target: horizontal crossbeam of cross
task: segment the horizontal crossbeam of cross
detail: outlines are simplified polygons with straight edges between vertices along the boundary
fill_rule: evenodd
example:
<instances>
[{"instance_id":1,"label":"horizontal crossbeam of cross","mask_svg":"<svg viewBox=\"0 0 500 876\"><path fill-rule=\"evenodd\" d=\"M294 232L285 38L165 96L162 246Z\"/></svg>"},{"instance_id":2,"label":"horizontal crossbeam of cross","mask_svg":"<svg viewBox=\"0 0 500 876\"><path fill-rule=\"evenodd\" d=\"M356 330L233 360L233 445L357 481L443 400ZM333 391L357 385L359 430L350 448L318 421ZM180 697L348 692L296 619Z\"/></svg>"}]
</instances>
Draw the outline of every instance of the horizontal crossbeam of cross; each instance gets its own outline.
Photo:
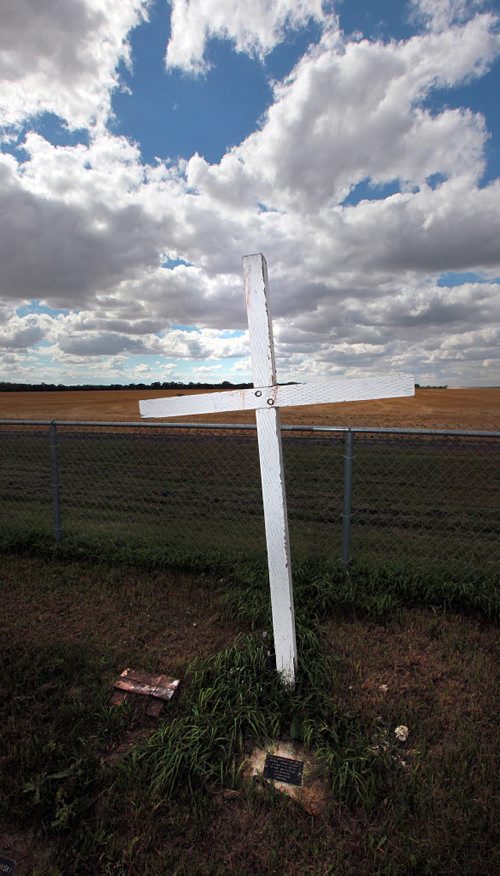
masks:
<instances>
[{"instance_id":1,"label":"horizontal crossbeam of cross","mask_svg":"<svg viewBox=\"0 0 500 876\"><path fill-rule=\"evenodd\" d=\"M285 407L387 398L413 395L414 391L413 377L402 372L389 375L360 378L333 378L327 381L309 384L274 385L249 389L235 390L144 400L139 403L141 416L145 418L152 417L157 418L218 413L242 410L255 410L272 406Z\"/></svg>"}]
</instances>

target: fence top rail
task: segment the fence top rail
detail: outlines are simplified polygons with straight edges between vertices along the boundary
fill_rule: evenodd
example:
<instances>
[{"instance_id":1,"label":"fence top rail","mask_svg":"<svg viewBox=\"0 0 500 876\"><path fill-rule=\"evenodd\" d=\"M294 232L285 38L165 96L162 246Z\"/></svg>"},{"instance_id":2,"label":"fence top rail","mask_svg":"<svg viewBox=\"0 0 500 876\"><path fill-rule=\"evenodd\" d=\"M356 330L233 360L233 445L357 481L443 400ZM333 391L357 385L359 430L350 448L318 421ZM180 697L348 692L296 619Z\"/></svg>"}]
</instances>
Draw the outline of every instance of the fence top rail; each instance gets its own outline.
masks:
<instances>
[{"instance_id":1,"label":"fence top rail","mask_svg":"<svg viewBox=\"0 0 500 876\"><path fill-rule=\"evenodd\" d=\"M118 421L43 420L13 419L0 419L0 425L33 426L96 427L100 428L185 429L232 430L256 431L256 424L224 423L158 422ZM346 432L376 434L399 434L437 436L488 437L500 438L500 431L467 430L447 429L431 429L407 427L341 426L293 425L282 425L281 429L285 432L342 433Z\"/></svg>"}]
</instances>

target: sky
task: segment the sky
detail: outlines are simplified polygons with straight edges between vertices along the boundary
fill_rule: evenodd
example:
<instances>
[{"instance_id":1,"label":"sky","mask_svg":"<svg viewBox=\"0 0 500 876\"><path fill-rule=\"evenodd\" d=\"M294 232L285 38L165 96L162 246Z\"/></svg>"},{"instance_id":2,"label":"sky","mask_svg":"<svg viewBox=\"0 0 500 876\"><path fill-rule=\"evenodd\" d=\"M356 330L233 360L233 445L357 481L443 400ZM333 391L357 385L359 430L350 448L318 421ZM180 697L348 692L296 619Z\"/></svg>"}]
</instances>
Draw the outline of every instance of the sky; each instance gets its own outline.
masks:
<instances>
[{"instance_id":1,"label":"sky","mask_svg":"<svg viewBox=\"0 0 500 876\"><path fill-rule=\"evenodd\" d=\"M409 371L418 383L457 386L500 385L500 0L205 0L0 0L0 380L30 383L243 382L251 380L241 258L262 251L268 263L279 381L315 381L335 377Z\"/></svg>"}]
</instances>

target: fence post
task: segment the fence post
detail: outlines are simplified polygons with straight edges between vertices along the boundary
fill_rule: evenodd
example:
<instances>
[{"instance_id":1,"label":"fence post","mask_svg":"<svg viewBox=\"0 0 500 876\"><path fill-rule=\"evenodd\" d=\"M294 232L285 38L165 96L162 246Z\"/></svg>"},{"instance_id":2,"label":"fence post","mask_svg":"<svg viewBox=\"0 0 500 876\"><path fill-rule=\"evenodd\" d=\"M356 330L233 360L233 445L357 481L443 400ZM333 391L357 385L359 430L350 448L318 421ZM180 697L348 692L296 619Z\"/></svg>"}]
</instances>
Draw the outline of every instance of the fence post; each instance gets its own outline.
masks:
<instances>
[{"instance_id":1,"label":"fence post","mask_svg":"<svg viewBox=\"0 0 500 876\"><path fill-rule=\"evenodd\" d=\"M56 542L60 542L62 537L61 522L60 492L59 475L59 461L56 426L54 419L50 424L50 447L51 469L51 481L53 504L54 529Z\"/></svg>"},{"instance_id":2,"label":"fence post","mask_svg":"<svg viewBox=\"0 0 500 876\"><path fill-rule=\"evenodd\" d=\"M350 561L350 544L351 522L352 486L352 470L354 434L349 426L349 430L345 433L344 454L344 487L342 517L342 549L341 560L342 564L346 569Z\"/></svg>"}]
</instances>

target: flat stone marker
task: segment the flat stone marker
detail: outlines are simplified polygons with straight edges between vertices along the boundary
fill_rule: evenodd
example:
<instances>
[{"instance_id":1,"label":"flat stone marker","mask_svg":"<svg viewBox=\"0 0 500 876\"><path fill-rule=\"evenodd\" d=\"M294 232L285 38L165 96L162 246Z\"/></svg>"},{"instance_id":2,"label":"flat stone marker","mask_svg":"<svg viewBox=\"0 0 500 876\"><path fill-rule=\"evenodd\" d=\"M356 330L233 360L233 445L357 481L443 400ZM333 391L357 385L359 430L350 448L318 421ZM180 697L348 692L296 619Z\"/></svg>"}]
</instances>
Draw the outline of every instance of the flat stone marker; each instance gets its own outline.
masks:
<instances>
[{"instance_id":1,"label":"flat stone marker","mask_svg":"<svg viewBox=\"0 0 500 876\"><path fill-rule=\"evenodd\" d=\"M329 799L329 786L324 774L324 769L311 753L295 742L274 742L263 748L256 748L247 759L243 768L243 774L247 780L258 780L273 787L279 792L291 797L309 813L316 816L322 815Z\"/></svg>"},{"instance_id":2,"label":"flat stone marker","mask_svg":"<svg viewBox=\"0 0 500 876\"><path fill-rule=\"evenodd\" d=\"M243 257L244 286L247 308L254 389L219 392L198 395L144 400L139 402L141 417L172 417L242 410L255 410L258 441L272 609L276 667L285 683L294 684L297 670L297 653L290 552L279 407L398 397L414 395L414 381L412 376L400 373L362 378L333 378L321 383L279 386L277 382L268 281L267 262L261 253Z\"/></svg>"}]
</instances>

